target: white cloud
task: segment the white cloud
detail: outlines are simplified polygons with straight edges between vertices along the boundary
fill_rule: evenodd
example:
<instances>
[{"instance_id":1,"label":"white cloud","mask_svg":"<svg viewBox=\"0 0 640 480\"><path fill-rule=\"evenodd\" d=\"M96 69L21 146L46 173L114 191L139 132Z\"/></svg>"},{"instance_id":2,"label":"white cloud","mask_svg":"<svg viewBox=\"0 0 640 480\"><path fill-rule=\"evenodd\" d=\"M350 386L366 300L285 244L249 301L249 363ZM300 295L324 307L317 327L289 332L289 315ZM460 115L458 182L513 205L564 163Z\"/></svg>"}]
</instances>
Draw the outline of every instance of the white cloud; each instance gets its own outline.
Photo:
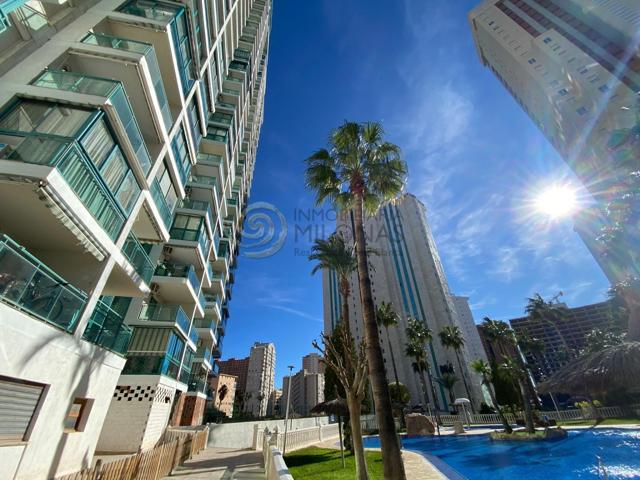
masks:
<instances>
[{"instance_id":1,"label":"white cloud","mask_svg":"<svg viewBox=\"0 0 640 480\"><path fill-rule=\"evenodd\" d=\"M521 270L520 272L521 262L519 257L520 255L520 250L512 247L500 247L496 254L496 264L489 272L492 276L497 277L505 282L509 282L515 278L521 276Z\"/></svg>"}]
</instances>

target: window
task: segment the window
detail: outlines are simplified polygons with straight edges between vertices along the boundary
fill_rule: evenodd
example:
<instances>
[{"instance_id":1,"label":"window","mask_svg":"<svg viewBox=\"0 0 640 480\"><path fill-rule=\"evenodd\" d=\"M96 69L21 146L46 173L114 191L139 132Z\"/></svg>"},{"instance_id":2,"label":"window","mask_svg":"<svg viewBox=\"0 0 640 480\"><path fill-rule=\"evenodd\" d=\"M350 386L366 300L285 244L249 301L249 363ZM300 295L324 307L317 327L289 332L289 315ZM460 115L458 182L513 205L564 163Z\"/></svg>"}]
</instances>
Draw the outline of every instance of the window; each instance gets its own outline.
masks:
<instances>
[{"instance_id":1,"label":"window","mask_svg":"<svg viewBox=\"0 0 640 480\"><path fill-rule=\"evenodd\" d=\"M549 37L547 37L543 40L545 44L547 44L551 42L553 40Z\"/></svg>"},{"instance_id":2,"label":"window","mask_svg":"<svg viewBox=\"0 0 640 480\"><path fill-rule=\"evenodd\" d=\"M537 62L536 61L534 58L530 58L528 61L529 64L533 64Z\"/></svg>"},{"instance_id":3,"label":"window","mask_svg":"<svg viewBox=\"0 0 640 480\"><path fill-rule=\"evenodd\" d=\"M585 115L588 111L587 108L583 107L581 107L577 109L577 113L581 116Z\"/></svg>"},{"instance_id":4,"label":"window","mask_svg":"<svg viewBox=\"0 0 640 480\"><path fill-rule=\"evenodd\" d=\"M0 444L7 442L18 442L27 441L33 428L37 415L38 408L43 400L46 389L45 385L14 379L0 377Z\"/></svg>"},{"instance_id":5,"label":"window","mask_svg":"<svg viewBox=\"0 0 640 480\"><path fill-rule=\"evenodd\" d=\"M93 400L85 398L75 398L64 422L64 427L66 432L80 432L84 430Z\"/></svg>"},{"instance_id":6,"label":"window","mask_svg":"<svg viewBox=\"0 0 640 480\"><path fill-rule=\"evenodd\" d=\"M604 93L610 91L610 89L608 85L604 84L599 87L599 90Z\"/></svg>"},{"instance_id":7,"label":"window","mask_svg":"<svg viewBox=\"0 0 640 480\"><path fill-rule=\"evenodd\" d=\"M558 94L561 96L565 96L568 92L569 91L565 88L564 88L560 90L559 89Z\"/></svg>"}]
</instances>

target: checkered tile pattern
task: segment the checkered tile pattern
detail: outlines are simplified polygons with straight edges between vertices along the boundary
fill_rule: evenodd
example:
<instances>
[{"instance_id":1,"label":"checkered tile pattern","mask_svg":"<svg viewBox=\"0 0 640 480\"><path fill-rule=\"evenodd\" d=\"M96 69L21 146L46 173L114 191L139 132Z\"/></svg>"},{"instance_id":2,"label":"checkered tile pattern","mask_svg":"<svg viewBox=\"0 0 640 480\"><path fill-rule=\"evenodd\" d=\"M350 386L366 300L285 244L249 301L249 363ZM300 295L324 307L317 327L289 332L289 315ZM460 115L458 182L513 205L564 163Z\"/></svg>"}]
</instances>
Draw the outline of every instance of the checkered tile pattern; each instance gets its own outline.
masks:
<instances>
[{"instance_id":1,"label":"checkered tile pattern","mask_svg":"<svg viewBox=\"0 0 640 480\"><path fill-rule=\"evenodd\" d=\"M147 401L153 401L156 393L156 388L151 385L145 385L132 386L122 385L116 387L113 395L116 401L140 401L138 402Z\"/></svg>"}]
</instances>

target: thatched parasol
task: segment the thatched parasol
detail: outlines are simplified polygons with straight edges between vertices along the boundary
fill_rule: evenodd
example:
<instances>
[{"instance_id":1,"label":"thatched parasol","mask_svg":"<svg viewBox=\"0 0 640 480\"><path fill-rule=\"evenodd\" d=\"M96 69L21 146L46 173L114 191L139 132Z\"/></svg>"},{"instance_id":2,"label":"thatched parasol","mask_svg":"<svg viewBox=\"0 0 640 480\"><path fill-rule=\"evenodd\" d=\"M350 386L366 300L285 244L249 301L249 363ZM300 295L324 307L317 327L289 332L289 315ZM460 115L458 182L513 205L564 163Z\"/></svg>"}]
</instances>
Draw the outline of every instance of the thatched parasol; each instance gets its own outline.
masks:
<instances>
[{"instance_id":1,"label":"thatched parasol","mask_svg":"<svg viewBox=\"0 0 640 480\"><path fill-rule=\"evenodd\" d=\"M579 358L557 371L547 380L539 386L539 393L547 393L556 392L576 395L589 394L598 394L613 390L623 390L630 393L640 393L640 346L640 342L626 342Z\"/></svg>"},{"instance_id":2,"label":"thatched parasol","mask_svg":"<svg viewBox=\"0 0 640 480\"><path fill-rule=\"evenodd\" d=\"M341 417L348 416L349 412L347 403L345 399L338 397L335 399L319 403L311 409L310 413L323 413L331 415L337 415L338 419L339 433L341 456L343 469L345 467L344 451L342 429L342 422Z\"/></svg>"}]
</instances>

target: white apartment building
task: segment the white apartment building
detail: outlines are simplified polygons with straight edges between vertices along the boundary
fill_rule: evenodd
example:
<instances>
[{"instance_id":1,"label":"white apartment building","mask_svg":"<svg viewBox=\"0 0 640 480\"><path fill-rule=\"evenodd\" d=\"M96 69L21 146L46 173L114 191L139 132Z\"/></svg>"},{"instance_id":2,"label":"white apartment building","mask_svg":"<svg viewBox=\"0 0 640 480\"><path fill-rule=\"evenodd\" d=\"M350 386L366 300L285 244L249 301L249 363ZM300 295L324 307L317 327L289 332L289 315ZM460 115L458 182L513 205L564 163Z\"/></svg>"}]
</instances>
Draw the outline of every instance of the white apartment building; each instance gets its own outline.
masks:
<instances>
[{"instance_id":1,"label":"white apartment building","mask_svg":"<svg viewBox=\"0 0 640 480\"><path fill-rule=\"evenodd\" d=\"M379 305L382 301L391 302L401 318L398 326L389 329L389 337L384 329L379 329L388 382L394 382L391 355L393 351L400 383L407 385L413 404L424 403L421 382L413 367L413 361L405 355L407 318L412 317L425 322L432 332L433 340L429 347L428 358L437 398L433 399L429 388L429 402L443 410L449 409L449 395L436 379L452 365L460 381L455 385L455 397L467 397L461 375L469 380L475 376L469 369L470 357L466 350L461 351L464 372L459 372L454 352L443 348L437 335L444 326L460 324L432 233L426 221L426 208L414 195L404 194L397 200L384 206L376 215L365 220L365 229L369 246L375 253L369 255L370 275L375 305ZM324 329L328 334L340 319L340 298L337 279L334 273L324 271L323 278ZM349 303L351 332L358 343L364 335L359 286L356 272L350 279L351 293ZM352 237L350 218L339 218L337 228L346 238ZM472 400L477 407L484 396L476 384L474 389L470 384Z\"/></svg>"},{"instance_id":2,"label":"white apartment building","mask_svg":"<svg viewBox=\"0 0 640 480\"><path fill-rule=\"evenodd\" d=\"M121 0L35 1L16 0L0 3L0 331L0 478L50 478L78 470L91 463L95 451L133 452L156 445L171 416L174 424L200 424L206 396L206 379L220 353L227 320L243 212L248 200L263 113L271 7L270 0L219 0L207 1Z\"/></svg>"},{"instance_id":3,"label":"white apartment building","mask_svg":"<svg viewBox=\"0 0 640 480\"><path fill-rule=\"evenodd\" d=\"M246 401L245 411L251 413L255 416L260 417L267 415L269 402L274 388L276 358L275 345L272 343L264 343L256 342L251 348L249 359L246 386L245 392L249 395Z\"/></svg>"},{"instance_id":4,"label":"white apartment building","mask_svg":"<svg viewBox=\"0 0 640 480\"><path fill-rule=\"evenodd\" d=\"M485 0L468 14L478 54L483 64L490 68L565 160L595 199L595 205L581 212L576 219L576 230L581 236L611 282L619 281L628 274L640 275L640 262L637 249L630 240L628 247L602 256L603 247L596 239L603 224L602 212L621 178L636 170L640 149L630 128L638 124L638 94L640 87L640 8L637 0Z\"/></svg>"}]
</instances>

